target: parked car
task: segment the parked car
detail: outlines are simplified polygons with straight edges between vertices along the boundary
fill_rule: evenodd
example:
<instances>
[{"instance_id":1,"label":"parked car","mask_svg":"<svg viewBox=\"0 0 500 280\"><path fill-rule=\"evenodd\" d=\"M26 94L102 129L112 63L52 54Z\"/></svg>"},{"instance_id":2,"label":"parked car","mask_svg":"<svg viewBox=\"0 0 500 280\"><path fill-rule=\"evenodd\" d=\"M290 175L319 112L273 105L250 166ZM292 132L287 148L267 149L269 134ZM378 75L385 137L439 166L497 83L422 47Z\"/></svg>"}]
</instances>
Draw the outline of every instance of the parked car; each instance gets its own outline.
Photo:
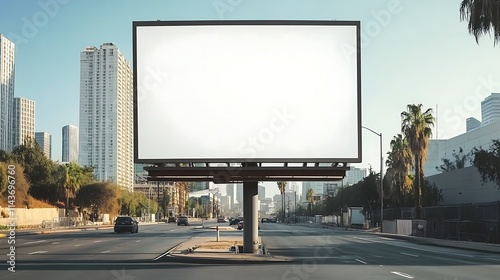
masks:
<instances>
[{"instance_id":1,"label":"parked car","mask_svg":"<svg viewBox=\"0 0 500 280\"><path fill-rule=\"evenodd\" d=\"M270 217L269 219L268 217L268 222L271 223L276 223L277 221L278 220L274 217Z\"/></svg>"},{"instance_id":2,"label":"parked car","mask_svg":"<svg viewBox=\"0 0 500 280\"><path fill-rule=\"evenodd\" d=\"M133 218L129 216L119 216L121 217L117 217L114 223L114 231L115 233L124 232L138 233L138 221L137 221Z\"/></svg>"},{"instance_id":3,"label":"parked car","mask_svg":"<svg viewBox=\"0 0 500 280\"><path fill-rule=\"evenodd\" d=\"M221 216L217 218L217 223L225 223L226 222L225 217Z\"/></svg>"},{"instance_id":4,"label":"parked car","mask_svg":"<svg viewBox=\"0 0 500 280\"><path fill-rule=\"evenodd\" d=\"M261 223L265 223L269 222L268 218L262 218L261 221Z\"/></svg>"},{"instance_id":5,"label":"parked car","mask_svg":"<svg viewBox=\"0 0 500 280\"><path fill-rule=\"evenodd\" d=\"M189 226L189 224L188 217L186 216L179 216L177 220L177 224L178 226L183 225Z\"/></svg>"},{"instance_id":6,"label":"parked car","mask_svg":"<svg viewBox=\"0 0 500 280\"><path fill-rule=\"evenodd\" d=\"M167 220L168 223L174 222L173 223L177 222L177 219L173 216L169 216Z\"/></svg>"}]
</instances>

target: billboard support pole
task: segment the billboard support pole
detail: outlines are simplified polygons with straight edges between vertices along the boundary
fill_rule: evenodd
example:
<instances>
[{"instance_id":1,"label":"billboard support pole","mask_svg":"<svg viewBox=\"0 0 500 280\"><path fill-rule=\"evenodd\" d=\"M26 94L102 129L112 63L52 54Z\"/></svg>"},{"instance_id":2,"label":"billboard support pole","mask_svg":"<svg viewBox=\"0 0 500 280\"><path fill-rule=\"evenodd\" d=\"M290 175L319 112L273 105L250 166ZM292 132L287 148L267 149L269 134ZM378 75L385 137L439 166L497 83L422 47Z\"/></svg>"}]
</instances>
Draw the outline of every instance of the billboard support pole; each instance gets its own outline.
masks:
<instances>
[{"instance_id":1,"label":"billboard support pole","mask_svg":"<svg viewBox=\"0 0 500 280\"><path fill-rule=\"evenodd\" d=\"M258 181L244 181L243 184L243 251L245 253L253 253L257 252L258 248Z\"/></svg>"}]
</instances>

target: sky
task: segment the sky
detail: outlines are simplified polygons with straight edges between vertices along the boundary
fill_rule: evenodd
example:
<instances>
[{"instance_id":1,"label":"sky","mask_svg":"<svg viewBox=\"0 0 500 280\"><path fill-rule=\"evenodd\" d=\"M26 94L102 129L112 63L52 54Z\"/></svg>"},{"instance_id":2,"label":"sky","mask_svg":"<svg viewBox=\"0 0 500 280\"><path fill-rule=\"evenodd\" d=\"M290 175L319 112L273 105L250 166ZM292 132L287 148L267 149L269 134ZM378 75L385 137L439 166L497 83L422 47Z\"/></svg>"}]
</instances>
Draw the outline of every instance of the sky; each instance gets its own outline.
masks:
<instances>
[{"instance_id":1,"label":"sky","mask_svg":"<svg viewBox=\"0 0 500 280\"><path fill-rule=\"evenodd\" d=\"M132 21L174 20L235 20L239 19L272 20L351 20L361 21L361 41L362 125L382 134L384 160L390 148L390 140L400 132L401 120L400 114L408 104L423 104L424 109L432 108L437 119L433 132L433 139L447 139L465 132L465 122L468 117L474 117L480 120L480 102L492 92L500 92L500 51L489 36L481 37L478 44L468 31L466 22L461 22L459 12L460 0L435 1L431 0L216 0L141 1L121 0L102 1L49 0L1 0L0 5L0 32L16 44L15 63L15 96L34 100L36 104L35 131L45 131L52 135L52 159L61 161L62 127L68 124L78 125L79 103L80 53L86 46L97 46L109 42L116 44L128 60L132 62ZM376 171L380 170L379 136L363 129L362 138L362 162L354 165L363 168L371 167Z\"/></svg>"}]
</instances>

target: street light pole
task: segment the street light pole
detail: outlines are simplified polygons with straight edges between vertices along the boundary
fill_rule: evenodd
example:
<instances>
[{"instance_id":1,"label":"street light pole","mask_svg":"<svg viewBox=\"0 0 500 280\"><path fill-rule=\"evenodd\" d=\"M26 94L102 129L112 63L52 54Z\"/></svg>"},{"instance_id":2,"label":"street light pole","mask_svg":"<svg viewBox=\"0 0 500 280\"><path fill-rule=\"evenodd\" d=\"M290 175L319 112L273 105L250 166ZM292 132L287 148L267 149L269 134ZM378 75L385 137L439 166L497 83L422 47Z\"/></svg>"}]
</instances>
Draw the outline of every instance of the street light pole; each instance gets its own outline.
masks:
<instances>
[{"instance_id":1,"label":"street light pole","mask_svg":"<svg viewBox=\"0 0 500 280\"><path fill-rule=\"evenodd\" d=\"M382 133L378 133L368 127L362 126L362 128L366 129L380 137L380 184L381 192L380 190L381 198L381 211L380 209L381 217L381 226L380 224L381 231L382 233L383 215L383 204L384 206L383 200L384 196L383 181L383 161L382 142Z\"/></svg>"}]
</instances>

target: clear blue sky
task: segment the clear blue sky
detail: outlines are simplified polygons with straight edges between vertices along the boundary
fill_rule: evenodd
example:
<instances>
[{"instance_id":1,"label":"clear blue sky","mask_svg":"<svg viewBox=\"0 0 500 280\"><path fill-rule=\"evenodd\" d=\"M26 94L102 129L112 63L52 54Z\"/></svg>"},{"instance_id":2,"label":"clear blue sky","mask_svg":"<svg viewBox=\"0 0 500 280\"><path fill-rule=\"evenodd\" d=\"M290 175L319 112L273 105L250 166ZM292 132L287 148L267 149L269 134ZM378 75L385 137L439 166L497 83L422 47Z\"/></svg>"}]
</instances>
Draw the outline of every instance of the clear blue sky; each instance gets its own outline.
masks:
<instances>
[{"instance_id":1,"label":"clear blue sky","mask_svg":"<svg viewBox=\"0 0 500 280\"><path fill-rule=\"evenodd\" d=\"M466 23L460 21L459 8L460 0L437 1L433 0L327 0L169 0L143 1L121 0L104 1L50 0L1 0L0 5L0 32L16 43L16 73L15 96L36 100L36 131L46 131L53 136L53 160L61 160L61 127L67 124L78 124L79 102L79 54L87 46L98 46L106 42L112 42L120 48L128 60L132 61L132 22L139 20L203 20L263 19L360 20L362 27L362 124L384 134L383 151L385 156L393 136L400 132L400 113L411 103L422 103L425 108L435 108L438 104L438 138L449 138L465 132L465 119L471 116L480 119L480 101L492 92L500 92L500 48L494 47L492 38L482 37L479 46L467 31ZM379 137L363 129L363 162L357 166L366 168L371 164L375 170L379 171Z\"/></svg>"}]
</instances>

